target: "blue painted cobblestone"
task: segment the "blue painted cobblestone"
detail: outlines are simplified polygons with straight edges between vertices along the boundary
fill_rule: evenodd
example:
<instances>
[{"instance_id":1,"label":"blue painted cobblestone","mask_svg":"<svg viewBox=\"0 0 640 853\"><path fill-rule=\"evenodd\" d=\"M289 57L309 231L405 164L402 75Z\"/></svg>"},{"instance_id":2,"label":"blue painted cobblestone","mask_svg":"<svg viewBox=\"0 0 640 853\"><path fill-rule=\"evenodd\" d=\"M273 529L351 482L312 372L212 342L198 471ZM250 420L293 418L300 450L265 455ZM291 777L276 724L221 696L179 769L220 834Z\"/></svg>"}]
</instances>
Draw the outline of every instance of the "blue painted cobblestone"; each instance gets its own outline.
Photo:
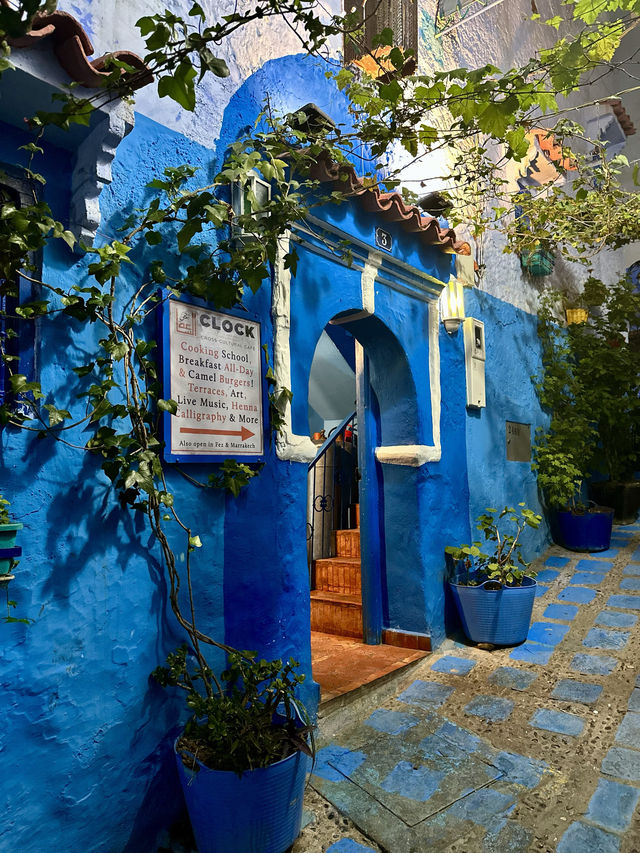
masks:
<instances>
[{"instance_id":1,"label":"blue painted cobblestone","mask_svg":"<svg viewBox=\"0 0 640 853\"><path fill-rule=\"evenodd\" d=\"M434 672L446 673L458 675L465 675L472 670L476 663L475 661L463 658L452 656L445 656L434 663L431 668Z\"/></svg>"},{"instance_id":2,"label":"blue painted cobblestone","mask_svg":"<svg viewBox=\"0 0 640 853\"><path fill-rule=\"evenodd\" d=\"M533 622L530 627L527 638L527 642L532 642L554 646L560 643L569 630L569 626L543 622Z\"/></svg>"},{"instance_id":3,"label":"blue painted cobblestone","mask_svg":"<svg viewBox=\"0 0 640 853\"><path fill-rule=\"evenodd\" d=\"M603 675L608 675L614 670L618 663L617 659L609 656L601 655L593 655L582 653L575 655L571 662L570 666L573 670L584 674Z\"/></svg>"},{"instance_id":4,"label":"blue painted cobblestone","mask_svg":"<svg viewBox=\"0 0 640 853\"><path fill-rule=\"evenodd\" d=\"M613 559L618 556L618 548L607 548L607 551L598 551L596 554L595 551L593 555L597 560L601 560L609 558Z\"/></svg>"},{"instance_id":5,"label":"blue painted cobblestone","mask_svg":"<svg viewBox=\"0 0 640 853\"><path fill-rule=\"evenodd\" d=\"M435 770L426 766L414 767L410 761L400 761L382 782L380 787L385 791L399 795L418 802L426 802L436 793L446 775L446 770Z\"/></svg>"},{"instance_id":6,"label":"blue painted cobblestone","mask_svg":"<svg viewBox=\"0 0 640 853\"><path fill-rule=\"evenodd\" d=\"M628 703L628 710L635 711L640 711L640 688L635 687L633 690L629 698Z\"/></svg>"},{"instance_id":7,"label":"blue painted cobblestone","mask_svg":"<svg viewBox=\"0 0 640 853\"><path fill-rule=\"evenodd\" d=\"M607 606L625 609L640 610L640 596L628 595L618 595L614 594L607 600Z\"/></svg>"},{"instance_id":8,"label":"blue painted cobblestone","mask_svg":"<svg viewBox=\"0 0 640 853\"><path fill-rule=\"evenodd\" d=\"M583 646L604 649L614 649L618 650L625 647L630 636L629 632L619 631L602 628L593 628L588 633L583 642Z\"/></svg>"},{"instance_id":9,"label":"blue painted cobblestone","mask_svg":"<svg viewBox=\"0 0 640 853\"><path fill-rule=\"evenodd\" d=\"M418 706L424 708L433 708L441 706L453 692L455 688L436 682L425 682L417 679L413 684L397 697L400 701Z\"/></svg>"},{"instance_id":10,"label":"blue painted cobblestone","mask_svg":"<svg viewBox=\"0 0 640 853\"><path fill-rule=\"evenodd\" d=\"M558 853L619 853L619 841L618 837L599 828L580 822L573 822L562 837L556 849Z\"/></svg>"},{"instance_id":11,"label":"blue painted cobblestone","mask_svg":"<svg viewBox=\"0 0 640 853\"><path fill-rule=\"evenodd\" d=\"M565 567L571 560L568 558L556 556L550 556L545 561L543 565L552 567L561 568Z\"/></svg>"},{"instance_id":12,"label":"blue painted cobblestone","mask_svg":"<svg viewBox=\"0 0 640 853\"><path fill-rule=\"evenodd\" d=\"M605 579L605 575L594 572L577 572L569 579L569 584L576 586L585 584L586 585L601 585Z\"/></svg>"},{"instance_id":13,"label":"blue painted cobblestone","mask_svg":"<svg viewBox=\"0 0 640 853\"><path fill-rule=\"evenodd\" d=\"M619 726L615 738L616 742L628 747L636 748L640 747L640 714L632 712L627 712Z\"/></svg>"},{"instance_id":14,"label":"blue painted cobblestone","mask_svg":"<svg viewBox=\"0 0 640 853\"><path fill-rule=\"evenodd\" d=\"M635 614L622 613L617 611L607 610L603 610L598 616L595 621L595 625L600 625L619 628L632 627L636 624L638 618Z\"/></svg>"},{"instance_id":15,"label":"blue painted cobblestone","mask_svg":"<svg viewBox=\"0 0 640 853\"><path fill-rule=\"evenodd\" d=\"M573 736L577 736L581 734L584 727L584 721L576 715L565 712L546 709L537 709L528 723L534 727L565 735Z\"/></svg>"},{"instance_id":16,"label":"blue painted cobblestone","mask_svg":"<svg viewBox=\"0 0 640 853\"><path fill-rule=\"evenodd\" d=\"M475 698L463 709L466 714L480 717L491 722L499 722L508 718L513 710L514 705L513 701L503 698L482 695Z\"/></svg>"},{"instance_id":17,"label":"blue painted cobblestone","mask_svg":"<svg viewBox=\"0 0 640 853\"><path fill-rule=\"evenodd\" d=\"M621 550L627 547L631 544L630 540L622 537L612 537L611 541L611 545Z\"/></svg>"},{"instance_id":18,"label":"blue painted cobblestone","mask_svg":"<svg viewBox=\"0 0 640 853\"><path fill-rule=\"evenodd\" d=\"M549 591L548 587L541 584L537 584L535 590L534 594L536 599L541 597L545 595Z\"/></svg>"},{"instance_id":19,"label":"blue painted cobblestone","mask_svg":"<svg viewBox=\"0 0 640 853\"><path fill-rule=\"evenodd\" d=\"M519 691L524 691L534 682L538 675L526 670L513 667L505 667L497 668L488 678L489 683Z\"/></svg>"},{"instance_id":20,"label":"blue painted cobblestone","mask_svg":"<svg viewBox=\"0 0 640 853\"><path fill-rule=\"evenodd\" d=\"M468 820L478 825L485 826L490 825L497 815L504 814L514 803L513 797L490 788L484 788L470 794L452 805L446 812L447 817L451 817L460 820Z\"/></svg>"},{"instance_id":21,"label":"blue painted cobblestone","mask_svg":"<svg viewBox=\"0 0 640 853\"><path fill-rule=\"evenodd\" d=\"M373 851L373 848L364 846L349 838L343 838L333 844L327 849L326 853L366 853L369 851Z\"/></svg>"},{"instance_id":22,"label":"blue painted cobblestone","mask_svg":"<svg viewBox=\"0 0 640 853\"><path fill-rule=\"evenodd\" d=\"M543 569L537 573L536 578L536 582L548 583L552 582L559 576L560 572L549 569Z\"/></svg>"},{"instance_id":23,"label":"blue painted cobblestone","mask_svg":"<svg viewBox=\"0 0 640 853\"><path fill-rule=\"evenodd\" d=\"M400 733L416 725L420 722L418 718L412 715L385 709L378 709L371 714L369 718L365 720L365 724L379 731L395 735Z\"/></svg>"},{"instance_id":24,"label":"blue painted cobblestone","mask_svg":"<svg viewBox=\"0 0 640 853\"><path fill-rule=\"evenodd\" d=\"M505 781L512 783L518 784L531 789L535 788L539 783L548 765L544 762L529 758L522 755L503 751L491 761L492 763L505 774Z\"/></svg>"},{"instance_id":25,"label":"blue painted cobblestone","mask_svg":"<svg viewBox=\"0 0 640 853\"><path fill-rule=\"evenodd\" d=\"M640 796L640 790L608 779L600 778L598 786L590 802L585 817L598 825L615 832L622 832L629 827Z\"/></svg>"},{"instance_id":26,"label":"blue painted cobblestone","mask_svg":"<svg viewBox=\"0 0 640 853\"><path fill-rule=\"evenodd\" d=\"M594 684L568 679L560 680L551 694L552 698L564 701L577 702L584 704L591 704L597 701L603 689L601 685Z\"/></svg>"},{"instance_id":27,"label":"blue painted cobblestone","mask_svg":"<svg viewBox=\"0 0 640 853\"><path fill-rule=\"evenodd\" d=\"M313 771L315 775L333 782L342 782L366 760L366 755L361 752L356 752L337 745L332 745L322 748L317 752Z\"/></svg>"},{"instance_id":28,"label":"blue painted cobblestone","mask_svg":"<svg viewBox=\"0 0 640 853\"><path fill-rule=\"evenodd\" d=\"M605 573L609 572L613 565L613 562L609 560L597 559L580 559L576 565L576 571L591 572ZM604 556L606 552L602 552L598 557ZM617 549L614 554L613 556L617 555Z\"/></svg>"},{"instance_id":29,"label":"blue painted cobblestone","mask_svg":"<svg viewBox=\"0 0 640 853\"><path fill-rule=\"evenodd\" d=\"M539 665L543 665L547 664L555 648L551 646L535 643L525 642L514 649L509 656L511 660L516 660Z\"/></svg>"},{"instance_id":30,"label":"blue painted cobblestone","mask_svg":"<svg viewBox=\"0 0 640 853\"><path fill-rule=\"evenodd\" d=\"M450 743L457 753L461 750L469 754L471 754L477 750L480 744L480 738L463 728L449 721L445 721L433 734L427 737L420 743L420 747L427 757L437 756L443 753L443 742Z\"/></svg>"},{"instance_id":31,"label":"blue painted cobblestone","mask_svg":"<svg viewBox=\"0 0 640 853\"><path fill-rule=\"evenodd\" d=\"M620 585L620 589L632 591L640 591L640 577L626 577L621 580Z\"/></svg>"},{"instance_id":32,"label":"blue painted cobblestone","mask_svg":"<svg viewBox=\"0 0 640 853\"><path fill-rule=\"evenodd\" d=\"M640 781L640 752L622 747L612 747L603 760L601 767L601 771L605 774L630 781L636 782Z\"/></svg>"},{"instance_id":33,"label":"blue painted cobblestone","mask_svg":"<svg viewBox=\"0 0 640 853\"><path fill-rule=\"evenodd\" d=\"M623 567L623 575L631 575L636 576L640 575L640 563L629 563L627 566Z\"/></svg>"},{"instance_id":34,"label":"blue painted cobblestone","mask_svg":"<svg viewBox=\"0 0 640 853\"><path fill-rule=\"evenodd\" d=\"M592 602L596 595L596 591L583 587L571 587L563 590L558 594L557 598L562 601L567 601L579 604Z\"/></svg>"},{"instance_id":35,"label":"blue painted cobblestone","mask_svg":"<svg viewBox=\"0 0 640 853\"><path fill-rule=\"evenodd\" d=\"M578 612L578 606L570 605L549 604L542 615L546 618L566 621L572 621L576 616Z\"/></svg>"}]
</instances>

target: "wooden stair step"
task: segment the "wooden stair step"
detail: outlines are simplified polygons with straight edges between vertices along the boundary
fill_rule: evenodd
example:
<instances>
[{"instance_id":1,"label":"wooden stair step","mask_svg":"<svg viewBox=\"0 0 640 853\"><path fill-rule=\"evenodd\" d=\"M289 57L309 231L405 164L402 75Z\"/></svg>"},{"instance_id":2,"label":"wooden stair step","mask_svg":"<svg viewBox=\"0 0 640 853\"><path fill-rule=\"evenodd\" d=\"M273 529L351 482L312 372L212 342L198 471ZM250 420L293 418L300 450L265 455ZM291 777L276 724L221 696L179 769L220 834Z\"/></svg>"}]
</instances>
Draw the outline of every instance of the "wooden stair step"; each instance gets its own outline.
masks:
<instances>
[{"instance_id":1,"label":"wooden stair step","mask_svg":"<svg viewBox=\"0 0 640 853\"><path fill-rule=\"evenodd\" d=\"M350 557L333 557L318 559L314 563L315 590L353 595L361 595L361 567L360 558Z\"/></svg>"},{"instance_id":2,"label":"wooden stair step","mask_svg":"<svg viewBox=\"0 0 640 853\"><path fill-rule=\"evenodd\" d=\"M311 590L311 630L325 633L358 638L362 638L362 604L360 596L319 590Z\"/></svg>"},{"instance_id":3,"label":"wooden stair step","mask_svg":"<svg viewBox=\"0 0 640 853\"><path fill-rule=\"evenodd\" d=\"M336 544L336 555L339 557L356 557L360 558L361 554L360 547L360 529L350 529L346 530L335 530Z\"/></svg>"}]
</instances>

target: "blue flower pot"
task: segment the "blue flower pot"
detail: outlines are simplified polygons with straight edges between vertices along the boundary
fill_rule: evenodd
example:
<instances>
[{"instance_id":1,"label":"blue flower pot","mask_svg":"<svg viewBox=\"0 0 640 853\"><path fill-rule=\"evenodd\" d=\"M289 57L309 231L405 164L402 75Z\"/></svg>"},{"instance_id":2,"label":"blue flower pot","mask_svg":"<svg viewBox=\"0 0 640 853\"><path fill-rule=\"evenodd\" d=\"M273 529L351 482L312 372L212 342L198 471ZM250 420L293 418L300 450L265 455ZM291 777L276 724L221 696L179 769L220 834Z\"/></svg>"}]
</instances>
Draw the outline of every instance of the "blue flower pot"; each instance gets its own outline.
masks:
<instances>
[{"instance_id":1,"label":"blue flower pot","mask_svg":"<svg viewBox=\"0 0 640 853\"><path fill-rule=\"evenodd\" d=\"M23 524L19 522L5 524L0 524L0 575L9 575L13 560L21 556L22 551L21 547L15 545L17 536L17 532L23 528Z\"/></svg>"},{"instance_id":2,"label":"blue flower pot","mask_svg":"<svg viewBox=\"0 0 640 853\"><path fill-rule=\"evenodd\" d=\"M569 550L584 552L594 552L606 550L610 547L614 510L607 507L595 507L584 513L576 513L569 511L558 511L551 514L551 531L553 539L556 543Z\"/></svg>"},{"instance_id":3,"label":"blue flower pot","mask_svg":"<svg viewBox=\"0 0 640 853\"><path fill-rule=\"evenodd\" d=\"M199 853L283 853L293 844L301 830L303 804L306 775L310 768L310 758L299 751L270 766L247 771L239 777L235 772L211 770L193 757L194 770L185 767L177 748L177 739L174 746L181 783Z\"/></svg>"},{"instance_id":4,"label":"blue flower pot","mask_svg":"<svg viewBox=\"0 0 640 853\"><path fill-rule=\"evenodd\" d=\"M495 586L494 581L487 581L476 586L468 586L452 582L448 583L458 610L465 635L473 642L510 646L522 643L527 637L535 598L536 582L532 578L524 577L521 586L502 586L498 589L485 588Z\"/></svg>"}]
</instances>

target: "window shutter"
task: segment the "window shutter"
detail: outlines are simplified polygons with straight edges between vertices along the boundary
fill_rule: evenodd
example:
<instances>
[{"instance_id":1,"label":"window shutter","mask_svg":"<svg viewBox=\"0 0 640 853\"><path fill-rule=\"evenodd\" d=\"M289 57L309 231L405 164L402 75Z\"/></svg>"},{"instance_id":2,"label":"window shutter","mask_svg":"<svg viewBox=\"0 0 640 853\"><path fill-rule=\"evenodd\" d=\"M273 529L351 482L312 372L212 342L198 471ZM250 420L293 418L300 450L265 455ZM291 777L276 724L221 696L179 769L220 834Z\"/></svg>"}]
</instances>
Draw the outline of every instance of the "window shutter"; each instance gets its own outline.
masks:
<instances>
[{"instance_id":1,"label":"window shutter","mask_svg":"<svg viewBox=\"0 0 640 853\"><path fill-rule=\"evenodd\" d=\"M363 56L365 52L372 50L374 37L386 28L392 29L394 36L394 45L413 50L416 57L418 49L418 7L417 0L357 0L349 1L344 10L355 11L360 21L364 21L364 43L359 43L346 35L344 41L344 57L345 65Z\"/></svg>"}]
</instances>

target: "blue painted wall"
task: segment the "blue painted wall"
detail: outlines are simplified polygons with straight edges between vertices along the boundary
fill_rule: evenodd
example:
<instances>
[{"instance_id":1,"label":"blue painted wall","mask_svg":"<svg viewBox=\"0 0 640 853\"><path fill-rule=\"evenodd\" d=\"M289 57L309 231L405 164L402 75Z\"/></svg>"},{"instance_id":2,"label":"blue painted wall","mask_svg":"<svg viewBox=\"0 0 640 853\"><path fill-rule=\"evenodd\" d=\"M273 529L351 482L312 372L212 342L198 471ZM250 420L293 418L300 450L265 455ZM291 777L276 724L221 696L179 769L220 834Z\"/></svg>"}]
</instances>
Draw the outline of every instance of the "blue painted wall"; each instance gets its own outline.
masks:
<instances>
[{"instance_id":1,"label":"blue painted wall","mask_svg":"<svg viewBox=\"0 0 640 853\"><path fill-rule=\"evenodd\" d=\"M528 462L506 461L506 421L530 424L532 444L537 426L546 426L548 419L540 407L532 378L541 371L540 351L537 333L537 317L478 290L466 290L465 295L465 316L480 319L485 323L486 361L485 365L486 409L468 409L466 439L469 474L469 513L471 524L486 507L514 506L523 501L532 509L542 514L535 476ZM548 543L547 525L544 520L538 532L527 530L523 538L527 559L533 559ZM459 347L463 350L462 330L457 335Z\"/></svg>"},{"instance_id":2,"label":"blue painted wall","mask_svg":"<svg viewBox=\"0 0 640 853\"><path fill-rule=\"evenodd\" d=\"M44 440L8 427L0 433L1 490L24 525L20 539L24 552L9 592L18 602L18 614L36 620L32 626L0 624L0 712L4 720L0 748L6 771L0 778L0 804L5 818L0 826L0 848L37 853L63 848L98 851L153 850L157 831L182 809L170 748L171 735L185 715L179 701L149 681L149 674L182 639L170 617L159 551L142 518L123 513L97 460L72 447ZM121 145L114 166L114 182L102 195L102 233L112 236L128 211L146 196L144 184L169 164L185 161L207 168L212 154L140 116L134 131ZM206 550L195 552L195 576L202 628L224 639L223 594L224 496L216 492L202 493L171 472L169 478L181 510L201 533ZM94 345L97 328L83 329L74 321L61 316L40 322L37 349L40 379L46 396L81 416L85 405L75 397L86 383L70 371ZM64 221L68 208L70 154L48 147L41 167L47 180L43 196ZM82 280L90 257L80 258L58 247L46 250L42 259L43 279L55 285ZM17 133L3 127L0 131L0 161L14 162ZM88 437L80 427L67 433L69 442L82 446ZM136 272L131 268L129 283L136 284ZM206 477L204 469L191 472Z\"/></svg>"}]
</instances>

